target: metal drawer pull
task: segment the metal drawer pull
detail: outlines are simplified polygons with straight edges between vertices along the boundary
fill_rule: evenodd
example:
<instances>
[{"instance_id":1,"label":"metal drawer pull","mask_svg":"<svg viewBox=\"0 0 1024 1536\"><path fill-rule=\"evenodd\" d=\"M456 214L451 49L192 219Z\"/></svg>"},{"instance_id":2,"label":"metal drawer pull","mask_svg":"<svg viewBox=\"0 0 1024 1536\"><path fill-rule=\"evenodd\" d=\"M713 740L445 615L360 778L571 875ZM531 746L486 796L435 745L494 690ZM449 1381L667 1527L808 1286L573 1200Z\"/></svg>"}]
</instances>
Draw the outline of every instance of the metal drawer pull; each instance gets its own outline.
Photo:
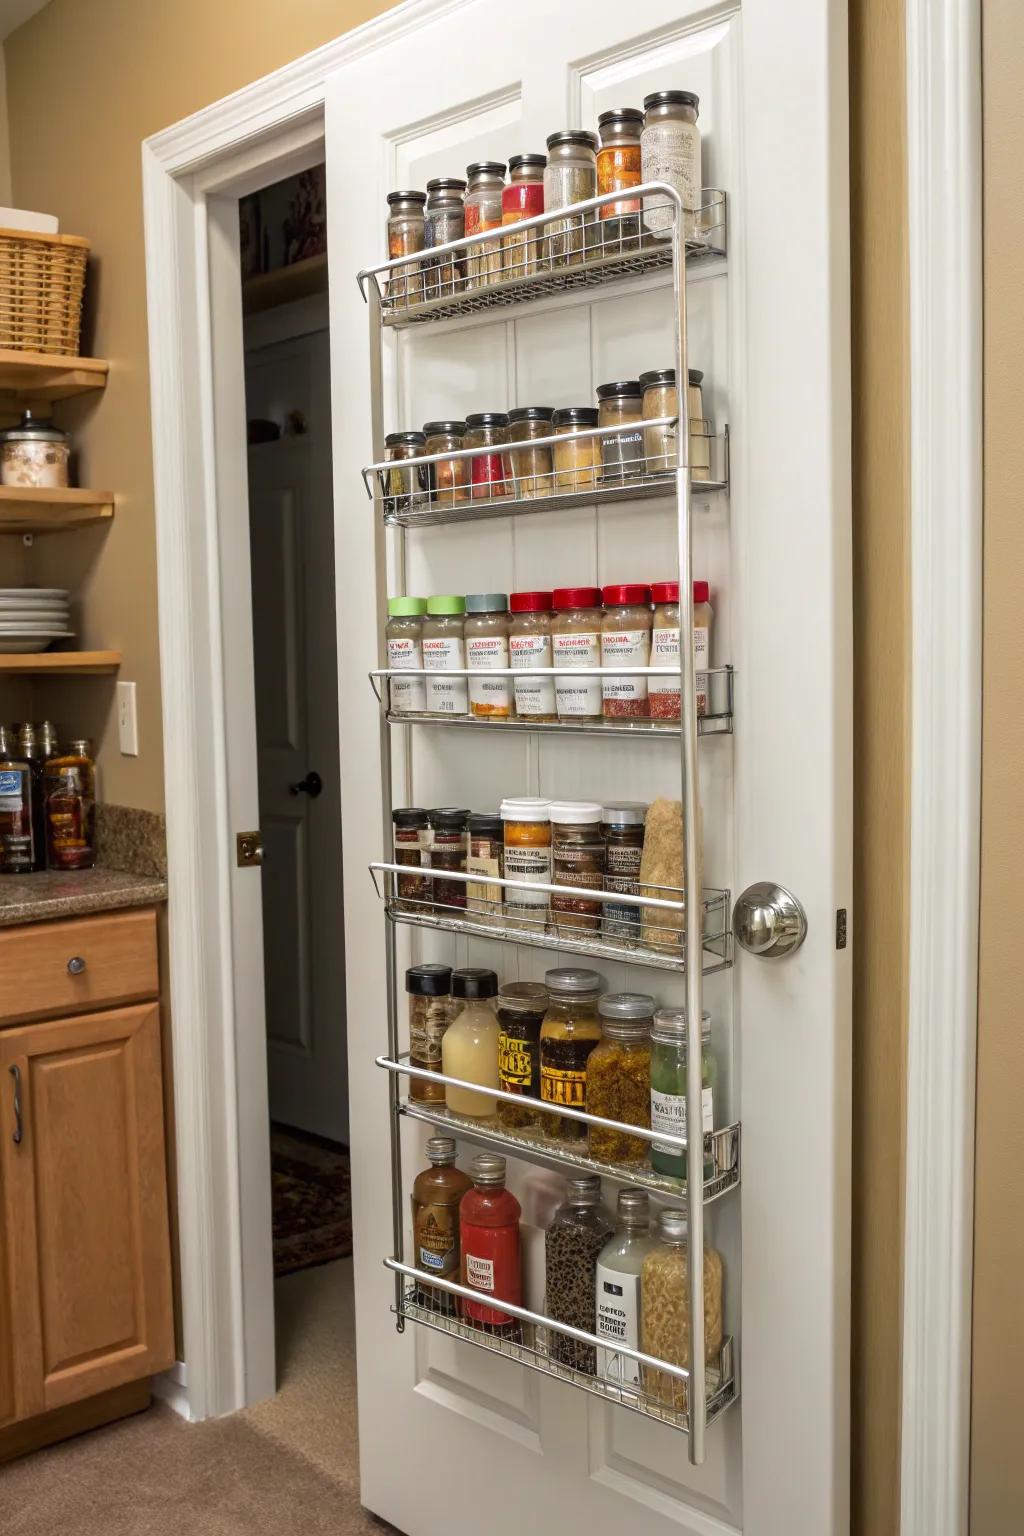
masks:
<instances>
[{"instance_id":1,"label":"metal drawer pull","mask_svg":"<svg viewBox=\"0 0 1024 1536\"><path fill-rule=\"evenodd\" d=\"M67 964L67 970L70 975L75 976L82 974L86 969L86 961L83 957L77 956L70 958Z\"/></svg>"},{"instance_id":2,"label":"metal drawer pull","mask_svg":"<svg viewBox=\"0 0 1024 1536\"><path fill-rule=\"evenodd\" d=\"M13 1096L13 1102L15 1121L15 1128L12 1139L15 1145L20 1145L23 1139L23 1120L21 1100L21 1075L20 1068L16 1065L11 1065L9 1069L14 1081Z\"/></svg>"}]
</instances>

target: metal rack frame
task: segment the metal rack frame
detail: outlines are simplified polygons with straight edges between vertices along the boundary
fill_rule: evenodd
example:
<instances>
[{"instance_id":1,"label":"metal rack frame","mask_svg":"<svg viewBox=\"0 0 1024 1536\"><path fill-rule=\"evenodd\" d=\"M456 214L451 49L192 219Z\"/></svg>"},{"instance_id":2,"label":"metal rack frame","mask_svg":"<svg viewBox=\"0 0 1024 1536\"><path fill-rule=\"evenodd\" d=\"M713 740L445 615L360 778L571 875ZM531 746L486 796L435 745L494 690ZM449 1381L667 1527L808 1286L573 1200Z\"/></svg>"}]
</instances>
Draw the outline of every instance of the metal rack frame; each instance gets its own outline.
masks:
<instances>
[{"instance_id":1,"label":"metal rack frame","mask_svg":"<svg viewBox=\"0 0 1024 1536\"><path fill-rule=\"evenodd\" d=\"M643 237L632 250L609 253L602 243L586 254L600 207L621 198L621 193L606 194L502 228L502 238L542 233L543 225L578 223L588 247L581 249L581 260L562 265L555 257L541 270L492 285L459 289L397 308L387 288L392 277L420 264L401 257L358 273L359 286L368 303L374 402L374 458L382 464L381 352L384 328L427 323L538 298L567 289L600 284L672 264L675 373L681 391L688 374L686 287L688 256L724 253L724 193L704 194L701 211L686 210L676 190L667 183L648 182L632 191L633 198L662 200L671 213L671 237L656 241ZM690 1463L703 1464L709 1412L709 1378L704 1325L704 1138L692 1137L686 1147L687 1172L685 1200L689 1224L690 1370L647 1362L686 1380L686 1401L679 1426L687 1430ZM691 892L702 888L695 658L691 644L680 644L681 717L678 730L684 849L684 887ZM687 1113L689 1126L702 1124L703 925L690 922L682 936L687 1016ZM675 433L676 466L665 479L675 492L681 636L693 631L690 433ZM395 1312L399 1329L408 1315L405 1281L419 1273L403 1262L404 1222L400 1122L403 1113L399 1070L388 1072L390 1121L394 1256L384 1263L395 1274ZM400 1063L395 922L387 922L388 1061ZM390 726L383 710L380 726L384 821L381 838L390 846L392 775ZM496 237L490 231L448 242L422 254L432 263L449 254L453 273L464 255ZM550 1318L508 1305L508 1311L541 1328L552 1326ZM383 519L377 517L378 571L384 571ZM706 238L709 217L720 219L721 244ZM467 1287L433 1281L451 1294L478 1299ZM556 1324L563 1331L604 1347L603 1341ZM728 1399L735 1399L735 1385L730 1371Z\"/></svg>"}]
</instances>

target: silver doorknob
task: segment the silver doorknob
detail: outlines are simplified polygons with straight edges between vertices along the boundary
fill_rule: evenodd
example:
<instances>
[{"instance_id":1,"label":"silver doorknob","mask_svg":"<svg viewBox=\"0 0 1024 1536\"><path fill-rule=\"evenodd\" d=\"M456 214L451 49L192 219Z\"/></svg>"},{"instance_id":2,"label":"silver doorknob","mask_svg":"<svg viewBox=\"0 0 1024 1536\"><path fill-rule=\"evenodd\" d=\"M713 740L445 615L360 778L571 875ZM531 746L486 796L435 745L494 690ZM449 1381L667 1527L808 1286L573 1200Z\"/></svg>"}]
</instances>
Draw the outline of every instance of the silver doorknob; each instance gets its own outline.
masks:
<instances>
[{"instance_id":1,"label":"silver doorknob","mask_svg":"<svg viewBox=\"0 0 1024 1536\"><path fill-rule=\"evenodd\" d=\"M770 882L758 882L748 887L736 901L733 918L733 931L740 946L748 952L764 958L779 958L792 953L803 943L807 932L807 919L800 902L787 890Z\"/></svg>"}]
</instances>

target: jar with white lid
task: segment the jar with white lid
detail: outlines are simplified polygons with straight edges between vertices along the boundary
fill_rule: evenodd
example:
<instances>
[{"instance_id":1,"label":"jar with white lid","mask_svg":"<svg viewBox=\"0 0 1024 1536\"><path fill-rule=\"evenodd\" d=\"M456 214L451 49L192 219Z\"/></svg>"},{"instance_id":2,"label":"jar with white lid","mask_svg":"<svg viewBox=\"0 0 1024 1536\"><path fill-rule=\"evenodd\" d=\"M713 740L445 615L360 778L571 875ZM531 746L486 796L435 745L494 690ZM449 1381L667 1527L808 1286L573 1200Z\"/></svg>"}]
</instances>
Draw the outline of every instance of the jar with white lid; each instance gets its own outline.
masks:
<instances>
[{"instance_id":1,"label":"jar with white lid","mask_svg":"<svg viewBox=\"0 0 1024 1536\"><path fill-rule=\"evenodd\" d=\"M502 222L502 199L505 182L506 162L480 161L468 165L466 172L468 181L465 199L465 236L477 234L493 229L500 230ZM490 285L500 280L502 261L500 233L495 238L465 249L466 287L470 289Z\"/></svg>"},{"instance_id":2,"label":"jar with white lid","mask_svg":"<svg viewBox=\"0 0 1024 1536\"><path fill-rule=\"evenodd\" d=\"M518 881L516 886L504 887L505 922L508 927L545 932L550 905L550 892L530 890L531 885L551 885L552 868L550 800L533 797L515 797L502 800L499 811L504 827L504 879Z\"/></svg>"},{"instance_id":3,"label":"jar with white lid","mask_svg":"<svg viewBox=\"0 0 1024 1536\"><path fill-rule=\"evenodd\" d=\"M601 824L602 806L598 802L552 801L550 806L553 885L601 890L603 884L604 849ZM603 903L597 898L558 894L551 897L551 908L557 932L570 935L598 931Z\"/></svg>"},{"instance_id":4,"label":"jar with white lid","mask_svg":"<svg viewBox=\"0 0 1024 1536\"><path fill-rule=\"evenodd\" d=\"M595 197L597 189L597 136L588 130L564 130L551 134L546 141L548 155L544 178L544 212L563 209ZM581 263L597 246L596 212L591 210L545 224L546 247L552 266Z\"/></svg>"},{"instance_id":5,"label":"jar with white lid","mask_svg":"<svg viewBox=\"0 0 1024 1536\"><path fill-rule=\"evenodd\" d=\"M694 211L700 207L702 194L701 137L697 124L700 98L693 92L682 90L663 90L649 94L644 101L645 118L641 138L642 179L645 183L658 181L667 183L677 191L683 204L683 232L688 239L694 234L697 220ZM668 238L674 225L674 211L665 198L652 193L644 198L643 222L646 230L657 237Z\"/></svg>"},{"instance_id":6,"label":"jar with white lid","mask_svg":"<svg viewBox=\"0 0 1024 1536\"><path fill-rule=\"evenodd\" d=\"M19 424L0 432L0 484L25 488L66 488L69 483L69 466L70 443L68 434L55 427L50 420L37 417L27 408Z\"/></svg>"}]
</instances>

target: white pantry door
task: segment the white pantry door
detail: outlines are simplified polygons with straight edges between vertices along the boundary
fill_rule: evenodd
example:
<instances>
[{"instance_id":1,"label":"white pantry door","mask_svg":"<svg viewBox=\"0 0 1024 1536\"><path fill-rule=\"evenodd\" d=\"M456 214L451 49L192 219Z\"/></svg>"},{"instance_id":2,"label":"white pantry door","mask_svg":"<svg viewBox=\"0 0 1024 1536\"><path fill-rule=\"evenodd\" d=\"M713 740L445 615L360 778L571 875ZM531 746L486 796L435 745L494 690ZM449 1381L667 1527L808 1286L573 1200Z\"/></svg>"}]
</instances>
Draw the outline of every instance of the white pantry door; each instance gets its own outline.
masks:
<instances>
[{"instance_id":1,"label":"white pantry door","mask_svg":"<svg viewBox=\"0 0 1024 1536\"><path fill-rule=\"evenodd\" d=\"M362 1501L411 1536L560 1536L563 1532L775 1536L841 1536L848 1526L850 1071L850 957L836 937L851 899L851 716L846 6L838 0L646 1L642 4L475 0L351 63L330 84L326 122L338 576L348 595L338 612L346 855L346 916ZM383 912L358 868L386 855L377 756L378 713L366 675L377 664L385 594L507 590L675 575L673 503L640 503L414 530L402 562L378 541L357 471L374 457L372 398L376 374L356 271L384 259L385 194L481 159L544 149L545 135L674 85L699 92L705 183L729 194L729 253L689 282L690 364L705 371L705 413L732 432L731 493L694 497L694 568L711 582L715 616L712 662L737 667L735 735L700 741L706 882L733 892L767 879L794 891L808 913L808 937L796 956L773 962L743 954L704 988L722 1073L717 1118L743 1120L742 1189L707 1209L707 1238L724 1254L726 1325L737 1341L740 1402L708 1431L706 1464L691 1468L684 1435L413 1324L399 1337L391 1313L393 1282L380 1261L392 1251L387 1085L372 1059L387 1047ZM386 431L485 408L592 403L596 385L671 363L671 280L658 273L648 280L387 334L382 382ZM409 729L410 752L396 754L395 804L494 806L504 793L640 799L679 793L677 744ZM404 929L399 957L494 965L503 979L540 977L553 960L545 951ZM509 1174L524 1211L527 1305L540 1306L544 1227L559 1196L559 1178L519 1160ZM610 986L680 1000L680 977L619 963L599 964ZM422 1162L422 1129L404 1124L404 1197Z\"/></svg>"}]
</instances>

